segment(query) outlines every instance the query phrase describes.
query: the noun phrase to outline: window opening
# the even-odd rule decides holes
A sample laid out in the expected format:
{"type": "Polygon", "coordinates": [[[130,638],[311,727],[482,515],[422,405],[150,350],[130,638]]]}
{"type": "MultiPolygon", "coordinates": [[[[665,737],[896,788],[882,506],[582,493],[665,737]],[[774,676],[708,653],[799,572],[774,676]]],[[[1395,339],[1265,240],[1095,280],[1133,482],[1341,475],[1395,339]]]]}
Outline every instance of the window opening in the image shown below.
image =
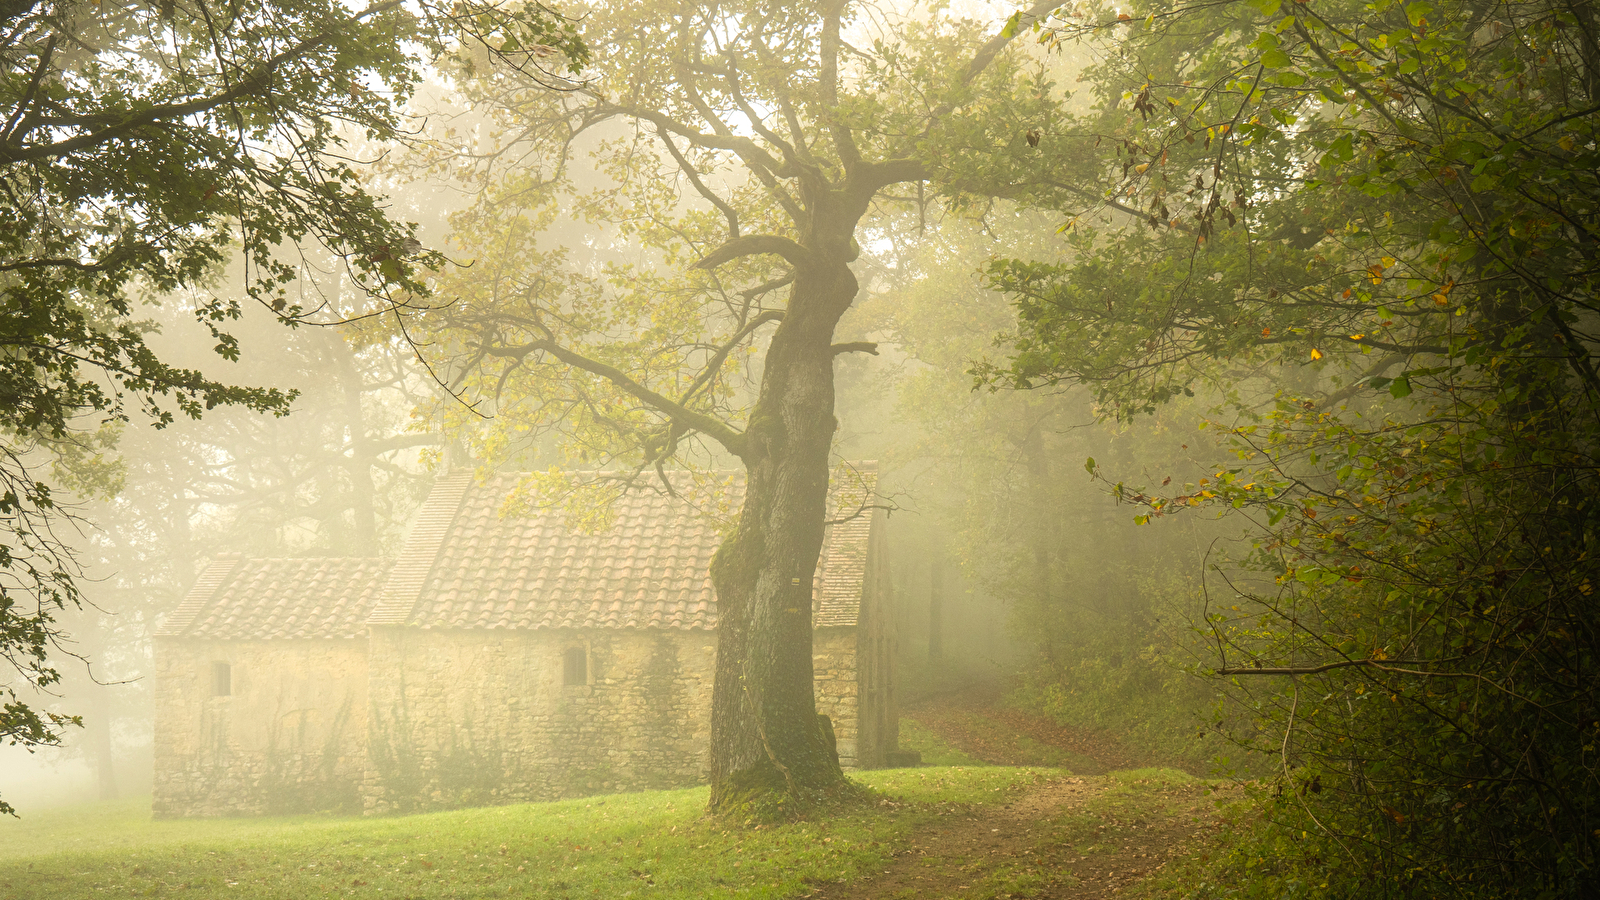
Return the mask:
{"type": "Polygon", "coordinates": [[[212,666],[213,696],[231,696],[231,666],[225,662],[215,662],[212,666]]]}
{"type": "Polygon", "coordinates": [[[566,650],[564,656],[564,683],[569,686],[587,684],[586,650],[581,647],[574,647],[566,650]]]}

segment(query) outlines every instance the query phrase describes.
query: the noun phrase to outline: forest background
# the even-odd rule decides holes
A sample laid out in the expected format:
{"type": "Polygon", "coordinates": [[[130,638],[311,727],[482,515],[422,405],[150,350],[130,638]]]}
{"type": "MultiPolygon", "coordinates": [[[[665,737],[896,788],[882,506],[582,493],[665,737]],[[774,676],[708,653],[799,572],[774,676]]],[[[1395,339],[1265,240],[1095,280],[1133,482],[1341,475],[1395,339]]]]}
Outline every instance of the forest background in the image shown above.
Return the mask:
{"type": "MultiPolygon", "coordinates": [[[[1138,731],[1164,751],[1266,777],[1262,840],[1281,868],[1251,873],[1263,890],[1320,883],[1344,894],[1572,895],[1593,884],[1596,838],[1593,564],[1594,294],[1596,31],[1591,4],[1259,3],[1191,6],[1084,6],[968,21],[939,9],[893,21],[899,41],[873,45],[886,72],[948,92],[927,102],[944,124],[917,146],[927,174],[878,204],[856,232],[860,296],[836,336],[879,352],[839,357],[837,457],[884,459],[899,521],[898,596],[907,598],[905,650],[933,670],[997,666],[1023,674],[1014,699],[1074,722],[1138,731]],[[955,595],[1008,609],[1013,640],[968,646],[928,622],[955,595]],[[941,84],[935,61],[998,35],[1012,55],[980,84],[941,84]]],[[[97,527],[73,543],[90,605],[57,620],[108,683],[142,672],[148,629],[211,552],[360,555],[390,548],[440,459],[468,457],[526,469],[612,457],[580,431],[506,433],[476,425],[414,360],[413,344],[376,324],[285,331],[271,296],[235,321],[241,359],[223,380],[302,391],[279,422],[227,408],[156,431],[118,421],[13,457],[52,467],[97,527]]],[[[506,186],[492,178],[467,195],[405,182],[461,148],[442,132],[413,156],[361,175],[428,248],[511,234],[472,205],[506,186]]],[[[648,232],[530,206],[529,223],[579,236],[537,261],[578,293],[670,262],[648,232]]],[[[139,682],[99,685],[66,666],[65,697],[84,697],[85,742],[109,791],[116,745],[139,743],[140,717],[109,714],[138,705],[139,682]]],[[[215,372],[185,336],[202,301],[148,306],[161,358],[215,372]]],[[[440,91],[417,99],[463,131],[495,122],[440,91]]],[[[411,284],[416,296],[466,295],[473,270],[411,284]]],[[[683,185],[655,209],[718,218],[683,185]]],[[[338,247],[293,274],[306,285],[337,269],[338,247]]],[[[598,328],[624,343],[649,336],[623,315],[598,328]]],[[[215,297],[245,292],[243,274],[205,285],[215,297]]],[[[735,407],[751,390],[732,381],[718,401],[735,407]]],[[[599,164],[569,177],[587,190],[604,174],[599,164]]],[[[350,255],[387,275],[370,245],[350,255]]],[[[270,408],[288,395],[230,398],[270,408]]]]}

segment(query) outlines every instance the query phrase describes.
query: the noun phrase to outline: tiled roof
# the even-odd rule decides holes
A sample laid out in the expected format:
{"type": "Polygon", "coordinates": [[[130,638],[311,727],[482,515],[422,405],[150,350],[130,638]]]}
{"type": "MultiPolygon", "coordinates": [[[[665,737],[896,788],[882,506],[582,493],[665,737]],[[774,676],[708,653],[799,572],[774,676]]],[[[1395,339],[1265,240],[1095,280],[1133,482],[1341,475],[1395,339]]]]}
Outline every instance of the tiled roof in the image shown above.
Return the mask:
{"type": "Polygon", "coordinates": [[[858,623],[866,573],[874,508],[878,501],[876,497],[877,472],[875,463],[859,463],[852,468],[835,474],[829,506],[830,520],[814,588],[814,627],[850,626],[858,623]]]}
{"type": "Polygon", "coordinates": [[[413,524],[396,562],[383,586],[382,597],[370,616],[370,624],[402,624],[415,606],[420,593],[439,556],[440,550],[458,515],[464,497],[473,484],[473,477],[466,473],[448,475],[438,479],[413,524]]]}
{"type": "MultiPolygon", "coordinates": [[[[501,475],[468,489],[428,578],[405,621],[422,627],[513,629],[570,628],[714,629],[715,605],[709,574],[711,559],[722,539],[716,522],[686,502],[673,498],[654,484],[631,490],[615,501],[610,528],[596,534],[570,529],[565,512],[557,508],[532,508],[522,515],[502,515],[502,506],[525,475],[501,475]]],[[[742,492],[742,479],[729,489],[742,492]]]]}
{"type": "Polygon", "coordinates": [[[366,633],[366,621],[377,601],[392,561],[370,558],[243,559],[235,555],[219,556],[202,574],[184,600],[157,632],[157,636],[211,639],[354,638],[366,633]]]}
{"type": "MultiPolygon", "coordinates": [[[[372,625],[411,625],[432,628],[495,629],[592,628],[714,630],[717,611],[708,569],[722,536],[717,520],[655,486],[630,491],[615,502],[610,527],[596,534],[572,529],[560,508],[535,508],[522,515],[502,515],[502,508],[525,475],[501,475],[480,483],[467,474],[440,478],[418,517],[398,559],[217,559],[157,634],[170,637],[239,638],[355,637],[372,625]]],[[[866,566],[877,468],[868,462],[836,474],[829,507],[831,519],[814,583],[814,613],[817,627],[857,624],[866,566]]],[[[743,475],[721,477],[724,503],[737,510],[744,488],[743,475]]],[[[680,494],[690,493],[688,475],[674,485],[680,494]]]]}
{"type": "MultiPolygon", "coordinates": [[[[504,474],[469,488],[438,553],[436,563],[405,622],[423,627],[513,629],[564,628],[715,629],[715,597],[709,574],[711,560],[723,537],[716,521],[689,504],[652,485],[631,491],[616,502],[611,526],[600,534],[572,530],[561,509],[532,509],[525,515],[501,515],[502,505],[524,476],[504,474]]],[[[830,527],[813,590],[818,625],[851,625],[858,619],[870,524],[870,513],[830,527]]],[[[876,484],[876,466],[868,463],[836,478],[830,509],[846,506],[845,515],[857,511],[876,484]]],[[[736,510],[743,495],[744,475],[727,472],[725,502],[736,510]]],[[[675,484],[680,494],[688,493],[686,478],[675,484]]]]}

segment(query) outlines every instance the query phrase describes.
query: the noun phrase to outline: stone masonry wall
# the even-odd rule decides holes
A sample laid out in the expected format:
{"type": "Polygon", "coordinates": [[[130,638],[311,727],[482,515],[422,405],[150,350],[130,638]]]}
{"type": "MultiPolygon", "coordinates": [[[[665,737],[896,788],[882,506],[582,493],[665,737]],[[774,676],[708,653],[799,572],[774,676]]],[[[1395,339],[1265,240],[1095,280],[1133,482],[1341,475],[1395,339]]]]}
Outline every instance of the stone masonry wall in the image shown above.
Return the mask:
{"type": "Polygon", "coordinates": [[[154,813],[158,818],[359,810],[359,788],[366,764],[366,641],[349,639],[230,641],[158,639],[156,651],[154,813]],[[229,664],[231,695],[214,697],[213,664],[229,664]]]}
{"type": "Polygon", "coordinates": [[[814,683],[816,703],[819,714],[830,716],[833,725],[841,765],[847,769],[860,768],[858,741],[859,737],[859,683],[857,667],[856,638],[857,628],[818,628],[813,635],[814,683]]]}
{"type": "Polygon", "coordinates": [[[463,631],[381,626],[373,629],[370,647],[369,766],[362,790],[367,812],[393,812],[551,799],[599,793],[691,785],[705,781],[716,636],[701,631],[463,631]],[[588,684],[564,685],[564,652],[573,646],[585,649],[588,684]]]}

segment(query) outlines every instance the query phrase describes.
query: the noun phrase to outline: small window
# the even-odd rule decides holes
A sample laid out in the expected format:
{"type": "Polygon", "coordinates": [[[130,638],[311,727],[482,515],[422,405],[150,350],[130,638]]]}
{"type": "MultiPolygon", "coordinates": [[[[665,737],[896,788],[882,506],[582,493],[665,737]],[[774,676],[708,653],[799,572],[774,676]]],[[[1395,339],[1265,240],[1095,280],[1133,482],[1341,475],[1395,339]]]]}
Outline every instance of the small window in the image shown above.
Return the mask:
{"type": "Polygon", "coordinates": [[[231,666],[225,662],[214,662],[212,666],[212,683],[214,696],[231,696],[231,666]]]}
{"type": "Polygon", "coordinates": [[[566,650],[564,654],[564,684],[569,686],[576,685],[584,685],[588,684],[586,653],[585,649],[581,647],[574,647],[566,650]]]}

